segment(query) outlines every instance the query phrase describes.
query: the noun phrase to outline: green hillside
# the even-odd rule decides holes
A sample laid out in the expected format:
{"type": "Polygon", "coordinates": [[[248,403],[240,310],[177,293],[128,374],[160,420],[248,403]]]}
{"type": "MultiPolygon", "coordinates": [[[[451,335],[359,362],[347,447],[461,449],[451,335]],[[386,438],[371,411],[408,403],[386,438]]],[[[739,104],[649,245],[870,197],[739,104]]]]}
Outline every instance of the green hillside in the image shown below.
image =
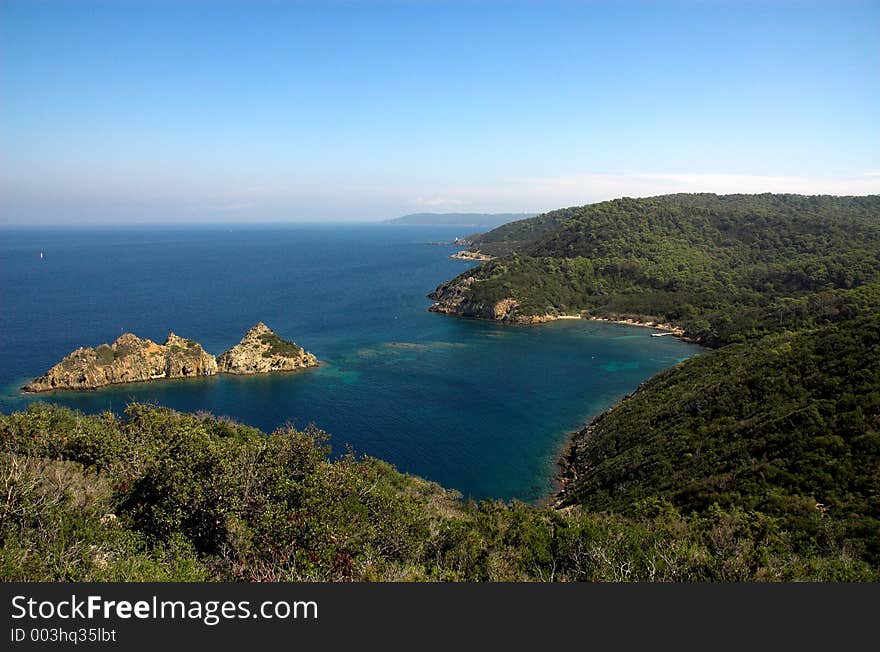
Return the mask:
{"type": "Polygon", "coordinates": [[[709,355],[697,356],[651,379],[637,392],[575,436],[563,503],[579,504],[591,510],[629,513],[645,498],[667,500],[684,512],[704,512],[714,505],[750,510],[780,517],[789,530],[811,540],[821,536],[822,527],[834,527],[873,564],[880,564],[880,313],[805,332],[770,336],[758,343],[727,346],[709,355]]]}
{"type": "Polygon", "coordinates": [[[471,249],[500,256],[440,286],[431,296],[441,304],[454,295],[459,303],[449,311],[471,316],[486,314],[484,307],[512,297],[519,304],[503,318],[515,321],[524,317],[584,311],[592,316],[641,318],[678,324],[693,338],[715,345],[738,339],[727,323],[739,320],[744,312],[754,314],[772,310],[786,300],[832,290],[857,288],[880,278],[880,197],[807,197],[795,195],[700,195],[673,195],[644,199],[622,199],[557,211],[502,227],[478,237],[471,249]]]}
{"type": "Polygon", "coordinates": [[[255,581],[378,580],[511,581],[680,581],[879,580],[880,574],[852,532],[829,526],[815,510],[808,537],[779,517],[738,507],[714,507],[690,515],[668,502],[652,498],[628,507],[627,514],[487,502],[473,503],[424,480],[399,473],[383,461],[349,455],[330,461],[325,433],[282,428],[270,435],[226,420],[134,404],[122,415],[87,416],[63,408],[35,403],[25,412],[0,417],[0,473],[4,498],[0,503],[0,581],[255,581]]]}

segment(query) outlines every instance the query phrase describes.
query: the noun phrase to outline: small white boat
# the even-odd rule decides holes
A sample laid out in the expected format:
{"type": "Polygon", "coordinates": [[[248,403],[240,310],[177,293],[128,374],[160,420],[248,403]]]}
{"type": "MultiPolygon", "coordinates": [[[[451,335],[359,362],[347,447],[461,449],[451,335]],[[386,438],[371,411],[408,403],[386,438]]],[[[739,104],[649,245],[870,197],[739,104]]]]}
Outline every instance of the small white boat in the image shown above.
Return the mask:
{"type": "Polygon", "coordinates": [[[661,333],[654,333],[650,335],[653,337],[660,337],[672,335],[674,334],[670,332],[663,332],[661,333]]]}

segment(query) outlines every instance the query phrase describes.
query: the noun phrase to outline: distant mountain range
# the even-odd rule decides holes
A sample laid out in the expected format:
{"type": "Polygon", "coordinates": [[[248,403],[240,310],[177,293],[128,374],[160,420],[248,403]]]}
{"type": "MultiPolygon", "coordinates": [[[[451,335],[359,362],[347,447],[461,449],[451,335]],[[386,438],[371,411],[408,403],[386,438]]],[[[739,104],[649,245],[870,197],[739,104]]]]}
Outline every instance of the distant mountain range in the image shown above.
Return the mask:
{"type": "Polygon", "coordinates": [[[534,217],[536,213],[499,213],[495,214],[475,213],[415,213],[384,221],[388,224],[431,226],[452,226],[467,227],[476,229],[483,228],[494,228],[513,221],[534,217]]]}

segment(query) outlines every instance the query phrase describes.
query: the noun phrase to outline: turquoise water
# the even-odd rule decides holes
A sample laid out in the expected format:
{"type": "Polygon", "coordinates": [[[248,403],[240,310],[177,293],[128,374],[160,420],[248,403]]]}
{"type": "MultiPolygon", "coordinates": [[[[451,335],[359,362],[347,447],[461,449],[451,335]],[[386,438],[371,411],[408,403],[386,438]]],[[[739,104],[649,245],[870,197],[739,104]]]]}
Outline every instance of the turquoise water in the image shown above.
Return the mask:
{"type": "Polygon", "coordinates": [[[539,500],[551,491],[555,458],[568,435],[659,371],[700,350],[673,337],[651,338],[649,329],[569,320],[534,326],[507,326],[428,313],[425,293],[473,264],[447,258],[453,248],[423,244],[465,235],[449,228],[333,225],[182,227],[178,228],[7,229],[0,231],[0,408],[6,414],[36,399],[53,401],[88,412],[123,409],[128,401],[154,402],[187,411],[205,410],[269,430],[289,421],[301,427],[313,422],[330,433],[335,453],[350,447],[473,496],[539,500]],[[212,378],[119,386],[95,392],[24,396],[17,389],[77,347],[114,340],[124,330],[162,342],[169,330],[198,340],[215,355],[236,343],[249,326],[260,320],[316,354],[323,364],[319,369],[285,375],[212,378]]]}

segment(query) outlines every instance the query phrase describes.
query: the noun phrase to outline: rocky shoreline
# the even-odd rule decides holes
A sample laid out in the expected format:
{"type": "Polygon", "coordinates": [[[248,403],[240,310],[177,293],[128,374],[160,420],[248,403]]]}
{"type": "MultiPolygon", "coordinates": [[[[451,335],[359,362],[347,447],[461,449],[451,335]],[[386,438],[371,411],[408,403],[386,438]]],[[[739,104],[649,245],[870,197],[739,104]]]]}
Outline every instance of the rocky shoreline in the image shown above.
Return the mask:
{"type": "Polygon", "coordinates": [[[92,390],[111,385],[171,379],[213,376],[219,373],[242,375],[290,371],[318,366],[317,358],[294,343],[279,337],[261,321],[250,329],[238,344],[216,358],[207,352],[198,342],[170,333],[162,345],[129,333],[124,334],[111,344],[102,344],[97,347],[82,347],[66,356],[43,375],[22,387],[22,392],[33,393],[60,390],[92,390]]]}
{"type": "Polygon", "coordinates": [[[450,255],[449,258],[454,259],[483,262],[493,260],[493,256],[477,251],[473,251],[465,249],[450,255]]]}
{"type": "Polygon", "coordinates": [[[535,324],[568,319],[579,319],[650,328],[668,333],[683,340],[690,341],[684,329],[672,323],[657,321],[649,318],[627,317],[608,317],[591,315],[584,311],[573,314],[547,313],[540,315],[521,314],[517,310],[520,304],[515,298],[509,297],[491,304],[471,301],[469,289],[478,281],[473,277],[468,277],[455,284],[444,284],[428,295],[435,302],[427,309],[432,312],[516,324],[535,324]]]}
{"type": "Polygon", "coordinates": [[[552,492],[545,502],[558,510],[565,507],[566,492],[569,485],[576,481],[579,476],[589,470],[578,463],[584,459],[582,452],[587,440],[604,417],[618,406],[622,401],[595,417],[586,427],[571,433],[556,459],[556,465],[559,471],[554,478],[554,484],[552,492]]]}
{"type": "Polygon", "coordinates": [[[590,459],[586,449],[590,438],[602,421],[618,408],[644,390],[652,379],[647,379],[634,390],[622,398],[613,405],[591,419],[585,427],[570,433],[556,458],[556,465],[559,469],[559,473],[555,476],[553,492],[545,502],[557,509],[564,509],[569,506],[566,503],[566,492],[569,486],[581,476],[589,472],[591,468],[584,462],[590,459]]]}
{"type": "MultiPolygon", "coordinates": [[[[644,317],[626,316],[605,317],[591,315],[584,311],[576,314],[561,314],[525,315],[515,312],[519,305],[515,298],[510,297],[490,305],[469,300],[469,290],[476,281],[475,277],[469,277],[455,284],[444,284],[427,296],[436,302],[427,309],[432,312],[514,324],[536,324],[559,320],[574,319],[642,327],[660,331],[685,341],[694,341],[681,326],[644,317]]],[[[635,391],[604,412],[598,415],[583,428],[570,434],[556,458],[556,463],[560,470],[555,478],[552,492],[543,502],[556,508],[564,508],[566,487],[588,469],[578,466],[578,461],[585,458],[582,450],[593,431],[605,416],[642,389],[641,385],[635,391]]]]}
{"type": "Polygon", "coordinates": [[[685,341],[693,341],[691,338],[687,337],[684,329],[671,323],[663,322],[659,322],[647,319],[642,320],[635,318],[610,318],[594,316],[582,315],[581,318],[587,320],[650,328],[663,331],[685,341]]]}

